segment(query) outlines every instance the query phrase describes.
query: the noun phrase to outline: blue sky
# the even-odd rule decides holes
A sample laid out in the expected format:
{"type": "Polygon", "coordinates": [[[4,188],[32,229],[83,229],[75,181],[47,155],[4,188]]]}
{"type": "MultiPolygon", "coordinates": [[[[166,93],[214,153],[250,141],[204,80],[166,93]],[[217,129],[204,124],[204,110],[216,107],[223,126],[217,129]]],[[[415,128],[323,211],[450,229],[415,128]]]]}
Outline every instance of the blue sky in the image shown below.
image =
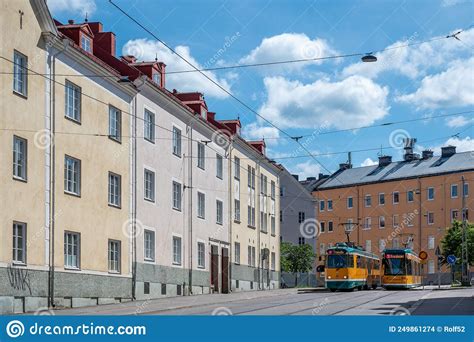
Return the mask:
{"type": "MultiPolygon", "coordinates": [[[[473,113],[390,126],[328,134],[324,132],[389,122],[474,110],[474,1],[459,0],[375,1],[264,0],[191,1],[114,0],[123,8],[198,67],[210,67],[319,57],[373,51],[427,40],[465,29],[458,37],[462,40],[443,39],[380,53],[378,62],[361,64],[359,57],[265,67],[216,71],[208,74],[267,119],[293,136],[311,135],[299,141],[315,154],[332,154],[317,157],[318,162],[311,158],[286,158],[307,154],[294,142],[283,138],[282,134],[247,110],[197,73],[167,75],[167,88],[182,91],[200,91],[204,93],[209,107],[221,119],[241,117],[246,137],[254,139],[266,138],[268,155],[281,162],[291,171],[303,177],[336,171],[339,163],[347,161],[347,155],[332,153],[385,147],[382,153],[392,155],[396,161],[401,158],[401,140],[404,136],[417,138],[419,148],[431,148],[437,151],[444,144],[456,144],[459,151],[474,150],[473,113]],[[459,137],[449,137],[460,132],[459,137]]],[[[188,66],[119,12],[105,0],[47,0],[54,17],[62,21],[72,18],[81,22],[87,12],[90,21],[102,21],[105,29],[116,32],[118,40],[117,50],[119,54],[133,54],[143,60],[152,60],[156,56],[167,64],[167,71],[188,70],[188,66]]],[[[376,160],[379,150],[352,153],[354,166],[367,165],[376,160]]]]}

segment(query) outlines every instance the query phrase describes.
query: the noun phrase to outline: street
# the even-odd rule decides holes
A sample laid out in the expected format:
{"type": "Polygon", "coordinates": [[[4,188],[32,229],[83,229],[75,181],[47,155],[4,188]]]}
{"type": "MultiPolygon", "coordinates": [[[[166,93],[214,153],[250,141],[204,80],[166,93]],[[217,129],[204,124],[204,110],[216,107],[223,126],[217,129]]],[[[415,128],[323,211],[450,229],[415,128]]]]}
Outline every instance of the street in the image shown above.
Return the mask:
{"type": "Polygon", "coordinates": [[[206,295],[169,298],[81,308],[54,311],[54,315],[401,315],[474,315],[474,289],[446,289],[442,290],[428,289],[420,289],[401,291],[393,291],[377,290],[333,293],[322,290],[305,292],[294,289],[289,289],[261,292],[244,292],[229,294],[206,295]]]}

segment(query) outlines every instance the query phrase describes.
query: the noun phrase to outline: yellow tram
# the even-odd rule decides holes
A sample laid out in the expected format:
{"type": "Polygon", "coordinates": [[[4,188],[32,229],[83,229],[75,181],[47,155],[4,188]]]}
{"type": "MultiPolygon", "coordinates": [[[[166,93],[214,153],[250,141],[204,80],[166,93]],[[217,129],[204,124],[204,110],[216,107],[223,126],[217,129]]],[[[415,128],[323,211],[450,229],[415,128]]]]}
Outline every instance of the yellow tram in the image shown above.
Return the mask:
{"type": "Polygon", "coordinates": [[[421,259],[410,249],[387,249],[383,251],[382,258],[383,269],[382,286],[386,289],[406,289],[421,286],[422,282],[421,259]]]}
{"type": "Polygon", "coordinates": [[[381,278],[380,260],[377,255],[368,252],[359,247],[345,243],[337,243],[335,247],[328,248],[326,255],[325,272],[325,286],[333,292],[340,290],[347,290],[351,291],[356,288],[360,290],[372,288],[375,289],[380,286],[381,278]]]}

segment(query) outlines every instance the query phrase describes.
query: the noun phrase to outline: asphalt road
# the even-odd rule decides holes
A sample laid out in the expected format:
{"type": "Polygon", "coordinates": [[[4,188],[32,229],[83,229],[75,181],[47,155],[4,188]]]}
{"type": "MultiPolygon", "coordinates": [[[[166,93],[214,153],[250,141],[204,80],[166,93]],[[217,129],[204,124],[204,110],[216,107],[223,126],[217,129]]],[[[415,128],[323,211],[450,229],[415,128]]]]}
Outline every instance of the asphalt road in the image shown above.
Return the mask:
{"type": "Polygon", "coordinates": [[[433,290],[415,290],[395,291],[375,290],[348,292],[338,292],[334,293],[322,291],[299,293],[294,289],[255,292],[237,293],[222,295],[206,295],[169,298],[63,310],[55,310],[54,315],[387,315],[396,314],[419,315],[474,315],[474,289],[433,290]]]}

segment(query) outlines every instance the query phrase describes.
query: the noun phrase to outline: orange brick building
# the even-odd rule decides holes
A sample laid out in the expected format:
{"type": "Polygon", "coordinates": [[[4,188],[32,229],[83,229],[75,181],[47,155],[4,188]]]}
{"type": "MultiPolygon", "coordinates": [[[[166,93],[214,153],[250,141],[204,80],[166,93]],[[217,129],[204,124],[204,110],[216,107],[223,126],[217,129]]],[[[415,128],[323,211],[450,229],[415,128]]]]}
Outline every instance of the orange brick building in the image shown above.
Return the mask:
{"type": "MultiPolygon", "coordinates": [[[[462,220],[463,196],[465,201],[464,206],[467,218],[474,204],[473,197],[469,191],[474,182],[474,152],[456,153],[456,147],[443,147],[441,156],[434,156],[431,151],[424,151],[421,156],[414,154],[412,148],[406,148],[403,161],[393,162],[389,156],[380,157],[378,165],[355,168],[348,164],[341,164],[340,169],[311,191],[318,202],[316,216],[321,225],[317,243],[318,256],[323,255],[327,247],[346,240],[345,227],[351,227],[350,240],[370,251],[380,255],[384,248],[408,247],[419,253],[422,249],[429,254],[425,267],[426,283],[437,281],[437,259],[435,252],[452,220],[462,220]]],[[[443,275],[443,282],[450,282],[449,272],[443,275]]],[[[442,272],[448,272],[443,267],[442,272]]]]}

